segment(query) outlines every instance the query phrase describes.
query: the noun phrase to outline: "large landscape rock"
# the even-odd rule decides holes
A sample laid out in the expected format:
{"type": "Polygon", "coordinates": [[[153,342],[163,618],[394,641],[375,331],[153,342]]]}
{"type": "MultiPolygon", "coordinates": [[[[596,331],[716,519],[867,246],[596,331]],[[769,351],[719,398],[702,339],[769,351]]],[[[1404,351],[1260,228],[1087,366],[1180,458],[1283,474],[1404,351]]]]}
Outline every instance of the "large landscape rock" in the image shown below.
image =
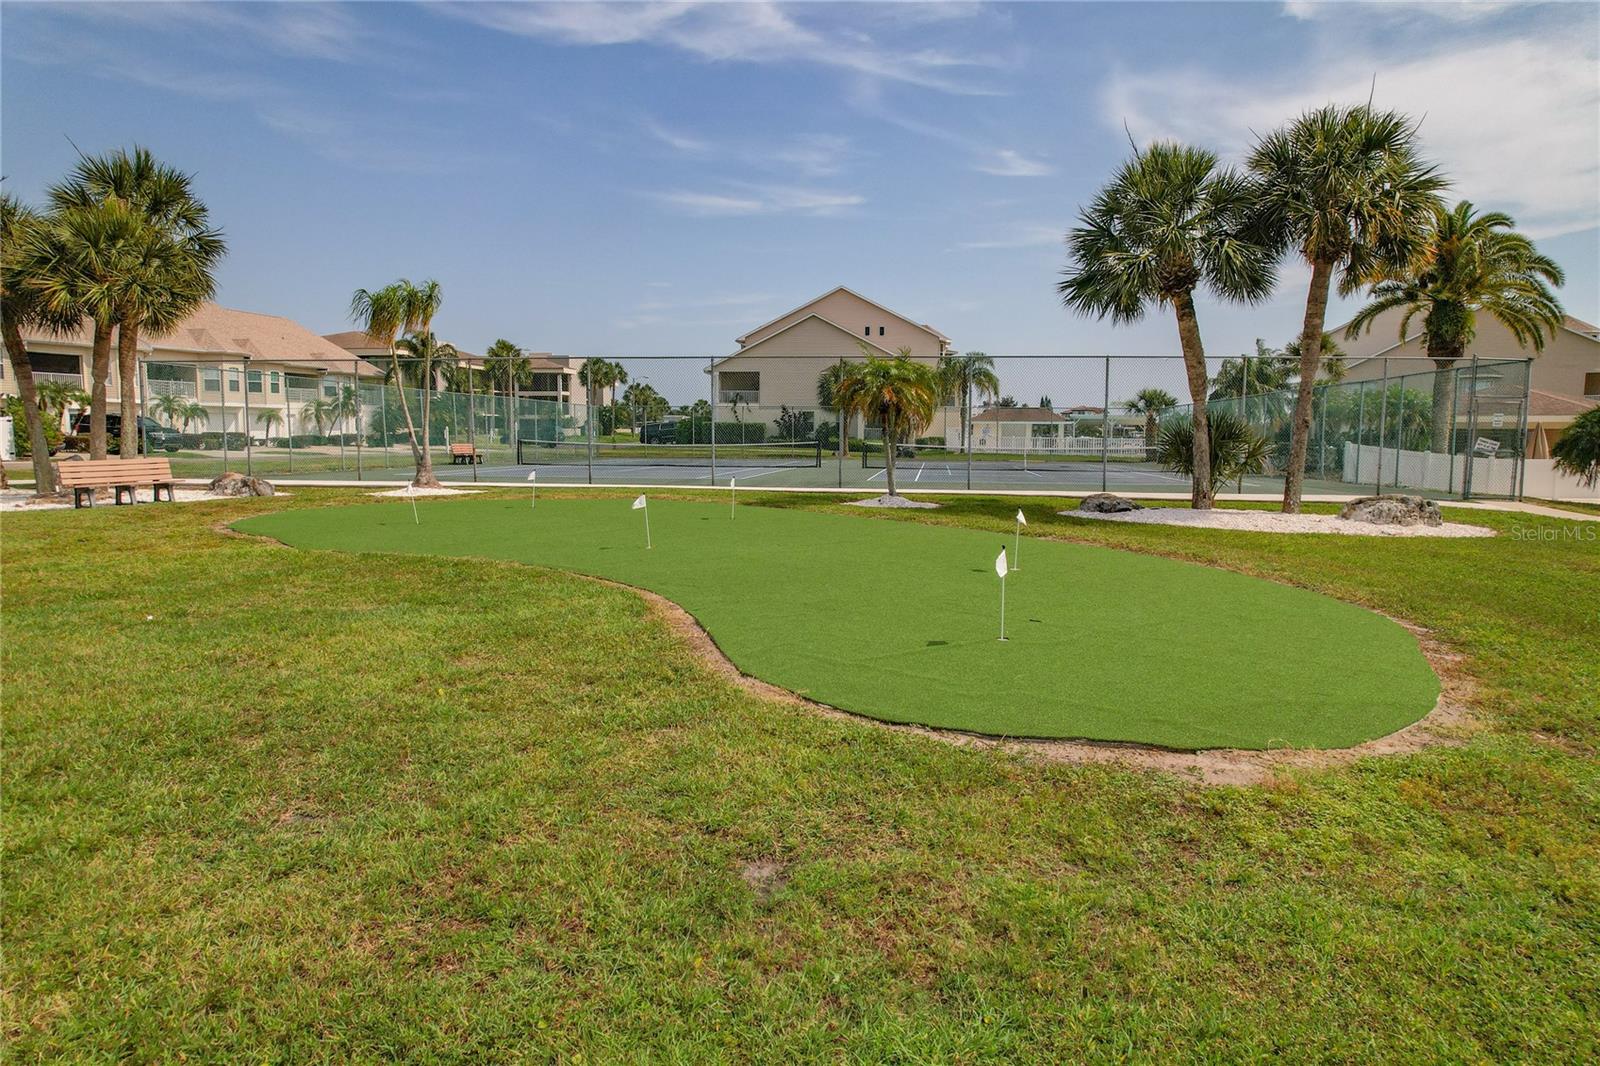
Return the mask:
{"type": "Polygon", "coordinates": [[[209,491],[213,494],[223,496],[272,496],[276,493],[274,487],[270,482],[235,472],[226,472],[212,479],[209,485],[209,491]]]}
{"type": "Polygon", "coordinates": [[[1086,497],[1080,504],[1077,510],[1098,513],[1119,513],[1142,510],[1143,506],[1132,500],[1111,493],[1096,493],[1086,497]]]}
{"type": "Polygon", "coordinates": [[[1442,525],[1442,515],[1436,502],[1418,496],[1399,494],[1387,494],[1356,498],[1345,504],[1338,515],[1341,519],[1378,525],[1409,526],[1423,525],[1436,527],[1442,525]]]}

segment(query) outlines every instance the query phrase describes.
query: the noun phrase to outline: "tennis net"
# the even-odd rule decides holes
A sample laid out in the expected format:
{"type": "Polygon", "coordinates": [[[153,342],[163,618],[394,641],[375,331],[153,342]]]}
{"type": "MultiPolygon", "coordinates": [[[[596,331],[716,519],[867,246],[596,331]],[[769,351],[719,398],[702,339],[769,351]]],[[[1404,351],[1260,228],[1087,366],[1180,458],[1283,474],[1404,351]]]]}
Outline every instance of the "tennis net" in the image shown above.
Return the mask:
{"type": "MultiPolygon", "coordinates": [[[[709,467],[713,461],[713,444],[587,442],[581,439],[560,441],[519,439],[517,446],[517,462],[523,466],[560,465],[585,465],[591,461],[610,466],[684,466],[709,467]]],[[[772,441],[757,443],[717,443],[714,447],[714,461],[717,466],[753,468],[821,467],[822,450],[820,439],[796,441],[772,441]]]]}
{"type": "MultiPolygon", "coordinates": [[[[1101,466],[1103,449],[1112,463],[1146,463],[1146,450],[1142,441],[1113,440],[1104,449],[1098,439],[1081,438],[1075,441],[1062,441],[1050,447],[1004,446],[991,445],[973,449],[969,464],[974,471],[1035,470],[1070,469],[1086,465],[1101,466]]],[[[961,450],[938,445],[900,444],[895,453],[897,466],[928,464],[968,467],[970,457],[961,450]]],[[[867,469],[882,469],[885,465],[885,445],[880,441],[867,441],[860,448],[862,466],[867,469]]]]}

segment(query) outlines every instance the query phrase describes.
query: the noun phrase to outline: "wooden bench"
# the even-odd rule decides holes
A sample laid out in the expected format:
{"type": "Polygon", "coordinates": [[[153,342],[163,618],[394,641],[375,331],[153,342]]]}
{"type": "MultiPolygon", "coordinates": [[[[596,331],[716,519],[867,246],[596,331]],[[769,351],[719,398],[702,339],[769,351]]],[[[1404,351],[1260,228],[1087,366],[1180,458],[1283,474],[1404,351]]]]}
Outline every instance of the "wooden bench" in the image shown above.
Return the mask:
{"type": "Polygon", "coordinates": [[[92,507],[95,489],[113,488],[116,504],[122,505],[124,491],[129,505],[136,503],[136,486],[152,485],[152,502],[159,501],[164,488],[168,503],[173,501],[174,482],[168,459],[162,458],[113,459],[78,461],[64,461],[56,464],[58,483],[63,490],[70,488],[73,493],[75,509],[81,507],[85,498],[92,507]]]}
{"type": "Polygon", "coordinates": [[[477,450],[472,443],[451,443],[449,447],[452,464],[469,464],[476,463],[481,465],[483,461],[483,453],[477,450]]]}

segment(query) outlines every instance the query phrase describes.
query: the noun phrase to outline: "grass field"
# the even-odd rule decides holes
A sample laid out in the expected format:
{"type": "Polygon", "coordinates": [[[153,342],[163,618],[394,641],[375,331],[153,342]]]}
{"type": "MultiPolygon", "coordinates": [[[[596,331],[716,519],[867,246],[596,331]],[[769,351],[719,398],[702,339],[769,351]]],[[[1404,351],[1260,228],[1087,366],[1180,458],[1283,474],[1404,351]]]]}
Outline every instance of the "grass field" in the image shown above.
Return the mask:
{"type": "MultiPolygon", "coordinates": [[[[3,1002],[7,1061],[894,1061],[1592,1061],[1600,1051],[1600,641],[1596,640],[1600,524],[1447,510],[1449,517],[1495,525],[1499,538],[1447,541],[1272,536],[1094,523],[1053,516],[1054,502],[1026,501],[1037,534],[1204,563],[1287,582],[1427,625],[1462,658],[1484,726],[1463,746],[1280,776],[1262,787],[1212,788],[1151,772],[1065,765],[952,746],[755,697],[706,670],[633,593],[556,571],[464,558],[298,551],[219,532],[219,525],[272,511],[372,502],[357,494],[299,488],[291,498],[4,516],[3,1002]]],[[[940,512],[873,517],[1008,535],[1016,500],[959,499],[940,512]]],[[[766,506],[829,513],[827,501],[772,496],[766,506]]],[[[1261,657],[1295,655],[1299,639],[1284,633],[1261,657]]]]}
{"type": "MultiPolygon", "coordinates": [[[[535,510],[524,500],[424,500],[414,516],[410,503],[297,511],[243,521],[237,528],[305,548],[433,553],[535,563],[609,578],[659,592],[693,614],[744,672],[837,707],[885,719],[1002,735],[1132,741],[1177,748],[1348,746],[1406,726],[1431,710],[1440,689],[1414,638],[1395,622],[1327,597],[1234,573],[1149,556],[1027,537],[1021,548],[1023,567],[1008,579],[1008,640],[998,641],[998,584],[992,560],[1015,540],[969,530],[745,506],[736,520],[727,504],[658,501],[651,510],[655,546],[647,550],[641,516],[623,500],[573,500],[555,496],[535,510]],[[1187,628],[1173,615],[1173,602],[1193,602],[1206,621],[1187,628]],[[1297,655],[1262,655],[1297,634],[1303,638],[1297,655]]],[[[1035,521],[1054,514],[1036,507],[1035,521]]]]}

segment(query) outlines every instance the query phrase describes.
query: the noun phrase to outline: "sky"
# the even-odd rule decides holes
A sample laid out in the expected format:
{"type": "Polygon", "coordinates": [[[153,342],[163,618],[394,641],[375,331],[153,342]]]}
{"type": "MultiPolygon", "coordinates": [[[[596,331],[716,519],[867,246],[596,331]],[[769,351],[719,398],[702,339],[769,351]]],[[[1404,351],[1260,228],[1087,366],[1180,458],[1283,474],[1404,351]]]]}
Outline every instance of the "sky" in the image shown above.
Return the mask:
{"type": "MultiPolygon", "coordinates": [[[[1066,261],[1062,237],[1134,143],[1179,137],[1239,162],[1257,135],[1321,103],[1374,101],[1418,117],[1424,151],[1454,180],[1449,196],[1510,213],[1568,273],[1561,297],[1574,316],[1600,321],[1600,6],[1589,4],[1124,3],[922,4],[23,4],[0,7],[0,168],[11,191],[34,202],[85,153],[141,144],[191,174],[230,243],[217,298],[227,306],[288,316],[321,333],[347,329],[350,293],[401,277],[439,279],[446,295],[438,332],[472,352],[503,336],[528,349],[578,355],[729,354],[736,336],[842,283],[949,336],[959,349],[1002,354],[1177,352],[1170,312],[1119,327],[1067,313],[1054,290],[1066,261]]],[[[1308,271],[1286,261],[1274,299],[1248,308],[1201,301],[1200,322],[1210,355],[1253,351],[1255,337],[1279,346],[1297,333],[1308,271]]],[[[1341,300],[1329,312],[1332,325],[1356,306],[1341,300]]]]}

